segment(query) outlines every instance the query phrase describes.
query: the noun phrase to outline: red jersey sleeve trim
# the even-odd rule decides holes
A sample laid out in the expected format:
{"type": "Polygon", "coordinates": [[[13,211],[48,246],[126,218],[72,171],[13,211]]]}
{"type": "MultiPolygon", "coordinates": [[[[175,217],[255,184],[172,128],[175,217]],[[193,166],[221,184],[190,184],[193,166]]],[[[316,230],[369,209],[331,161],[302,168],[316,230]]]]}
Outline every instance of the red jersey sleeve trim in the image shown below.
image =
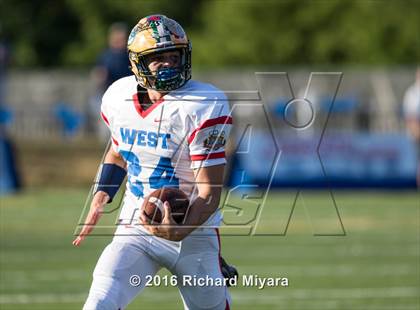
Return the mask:
{"type": "Polygon", "coordinates": [[[112,141],[117,147],[119,145],[118,141],[113,137],[111,136],[112,141]]]}
{"type": "Polygon", "coordinates": [[[190,157],[192,162],[193,161],[201,161],[209,159],[212,159],[225,158],[225,153],[224,151],[222,152],[208,154],[192,155],[190,157]]]}
{"type": "Polygon", "coordinates": [[[110,126],[109,120],[107,118],[103,112],[101,110],[101,114],[100,112],[102,118],[107,125],[110,126]]]}
{"type": "Polygon", "coordinates": [[[189,137],[188,139],[188,143],[191,144],[191,143],[194,139],[198,131],[199,131],[205,128],[213,126],[219,124],[232,124],[232,117],[228,116],[222,116],[217,118],[211,119],[209,119],[203,122],[199,127],[195,129],[189,137]]]}

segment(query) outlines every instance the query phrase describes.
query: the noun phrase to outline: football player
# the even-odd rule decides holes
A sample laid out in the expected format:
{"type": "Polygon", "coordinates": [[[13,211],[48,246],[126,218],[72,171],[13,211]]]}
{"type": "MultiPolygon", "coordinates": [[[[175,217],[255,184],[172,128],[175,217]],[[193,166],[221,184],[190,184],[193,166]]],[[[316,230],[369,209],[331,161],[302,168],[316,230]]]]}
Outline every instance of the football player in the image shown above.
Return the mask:
{"type": "Polygon", "coordinates": [[[127,186],[118,227],[111,243],[105,248],[95,268],[91,288],[83,309],[123,309],[145,288],[146,279],[155,275],[163,266],[178,278],[178,285],[185,309],[230,309],[230,296],[226,285],[181,285],[180,281],[186,276],[218,280],[236,275],[236,270],[224,262],[220,255],[220,239],[217,228],[222,220],[218,207],[226,162],[224,148],[232,122],[228,102],[224,93],[212,85],[191,80],[191,45],[183,29],[177,22],[162,15],[153,15],[141,19],[131,32],[128,39],[128,55],[133,75],[114,82],[103,95],[101,110],[102,118],[111,131],[112,146],[106,154],[99,176],[98,184],[83,228],[73,244],[78,246],[91,231],[103,212],[105,204],[111,202],[127,173],[127,186]],[[161,225],[152,225],[140,208],[145,197],[155,190],[166,186],[179,188],[190,196],[191,205],[183,224],[178,226],[173,220],[168,202],[164,204],[164,217],[161,225]],[[134,285],[131,280],[133,276],[139,277],[134,285]]]}

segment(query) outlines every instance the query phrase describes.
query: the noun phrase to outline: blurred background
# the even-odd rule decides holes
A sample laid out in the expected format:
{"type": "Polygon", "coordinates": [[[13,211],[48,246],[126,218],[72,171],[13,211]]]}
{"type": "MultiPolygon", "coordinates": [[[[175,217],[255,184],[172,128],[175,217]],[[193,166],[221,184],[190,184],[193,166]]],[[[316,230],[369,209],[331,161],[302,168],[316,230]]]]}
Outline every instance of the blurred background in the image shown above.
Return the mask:
{"type": "MultiPolygon", "coordinates": [[[[333,0],[329,1],[218,1],[196,0],[173,1],[105,0],[19,1],[3,0],[0,4],[0,205],[1,225],[0,304],[1,309],[76,309],[81,307],[90,283],[90,275],[101,250],[111,237],[95,238],[82,249],[71,249],[71,239],[109,137],[99,115],[100,99],[106,87],[116,79],[130,74],[125,48],[128,33],[142,16],[159,13],[175,19],[184,27],[193,45],[193,78],[214,84],[226,92],[232,106],[236,126],[232,135],[225,201],[225,224],[254,226],[254,233],[281,235],[287,238],[237,236],[226,238],[224,254],[245,273],[288,275],[292,288],[260,290],[240,287],[232,291],[237,309],[418,309],[419,267],[419,198],[416,191],[420,145],[420,85],[419,56],[420,3],[414,0],[396,1],[333,0]],[[245,245],[255,250],[246,257],[241,254],[245,245]],[[313,235],[329,236],[317,240],[313,235]],[[297,97],[307,101],[292,102],[297,97]]],[[[137,306],[171,309],[179,298],[175,289],[165,287],[165,299],[156,288],[141,296],[131,309],[137,306]]]]}

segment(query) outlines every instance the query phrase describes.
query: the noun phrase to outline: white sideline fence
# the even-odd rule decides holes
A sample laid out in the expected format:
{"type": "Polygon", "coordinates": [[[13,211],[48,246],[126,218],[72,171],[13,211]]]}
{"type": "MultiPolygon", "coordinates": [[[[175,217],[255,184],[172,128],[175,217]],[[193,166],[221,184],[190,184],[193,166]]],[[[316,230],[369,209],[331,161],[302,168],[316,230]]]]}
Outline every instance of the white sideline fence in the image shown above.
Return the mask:
{"type": "MultiPolygon", "coordinates": [[[[31,139],[41,139],[58,138],[63,135],[62,124],[54,115],[54,107],[58,102],[63,102],[85,117],[85,121],[81,126],[77,136],[84,136],[94,132],[98,119],[87,118],[89,111],[93,111],[92,104],[95,93],[88,71],[55,70],[51,71],[33,71],[11,71],[6,79],[4,102],[13,115],[12,121],[8,124],[7,129],[11,137],[31,139]]],[[[352,131],[365,130],[376,132],[392,132],[404,130],[404,124],[402,116],[402,103],[405,90],[414,82],[416,67],[399,67],[391,69],[367,69],[359,70],[335,67],[329,72],[343,72],[343,79],[338,91],[337,98],[350,97],[357,97],[358,105],[355,110],[330,119],[329,128],[347,129],[352,131]]],[[[241,92],[258,90],[258,84],[253,70],[231,70],[229,71],[199,72],[193,75],[195,79],[212,83],[224,91],[241,92]]],[[[287,68],[282,72],[287,72],[295,94],[299,94],[306,87],[311,71],[298,68],[287,68]]],[[[270,101],[265,103],[269,109],[273,104],[274,96],[281,96],[285,91],[283,86],[274,81],[266,87],[270,90],[270,101]]],[[[245,121],[253,115],[238,113],[239,121],[245,121]]],[[[98,104],[95,109],[100,109],[98,104]]]]}

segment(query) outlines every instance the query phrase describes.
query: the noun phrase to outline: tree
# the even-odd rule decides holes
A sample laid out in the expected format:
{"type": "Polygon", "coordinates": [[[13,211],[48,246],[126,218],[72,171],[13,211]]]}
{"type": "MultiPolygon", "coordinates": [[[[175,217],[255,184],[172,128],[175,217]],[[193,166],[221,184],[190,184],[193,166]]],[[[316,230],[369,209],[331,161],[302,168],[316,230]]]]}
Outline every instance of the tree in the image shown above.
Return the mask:
{"type": "Polygon", "coordinates": [[[0,11],[3,36],[8,40],[14,51],[14,64],[20,66],[91,66],[99,53],[106,45],[108,26],[117,21],[124,21],[131,27],[143,16],[160,13],[176,19],[183,25],[193,42],[193,66],[221,66],[325,64],[418,64],[419,56],[420,2],[415,0],[390,0],[386,1],[344,0],[312,1],[306,0],[247,0],[219,1],[215,0],[151,1],[129,0],[38,0],[24,1],[2,0],[0,11]]]}
{"type": "Polygon", "coordinates": [[[358,1],[354,0],[306,1],[284,0],[286,1],[221,1],[205,2],[202,12],[204,29],[194,33],[193,40],[195,48],[194,57],[197,62],[212,65],[253,65],[340,64],[407,64],[419,62],[419,38],[418,34],[420,5],[418,1],[358,1]]]}

